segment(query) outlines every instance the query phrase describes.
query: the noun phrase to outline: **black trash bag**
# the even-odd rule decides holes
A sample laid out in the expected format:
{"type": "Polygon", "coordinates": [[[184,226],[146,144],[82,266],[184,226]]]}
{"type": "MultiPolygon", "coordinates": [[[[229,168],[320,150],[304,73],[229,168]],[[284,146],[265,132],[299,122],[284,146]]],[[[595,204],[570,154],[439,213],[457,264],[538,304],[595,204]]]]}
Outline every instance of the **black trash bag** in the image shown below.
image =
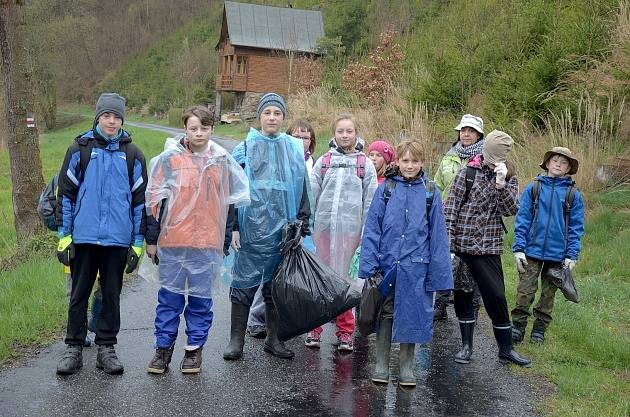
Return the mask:
{"type": "Polygon", "coordinates": [[[579,303],[579,297],[575,283],[571,271],[568,267],[565,267],[561,264],[555,264],[545,263],[542,273],[543,277],[559,288],[567,300],[575,303],[579,303]]]}
{"type": "Polygon", "coordinates": [[[375,325],[377,322],[384,301],[384,297],[378,289],[383,279],[383,275],[379,272],[365,281],[361,296],[360,306],[358,310],[357,325],[360,335],[367,336],[374,332],[375,332],[375,325]]]}
{"type": "Polygon", "coordinates": [[[360,300],[360,292],[352,287],[314,254],[304,249],[300,231],[303,223],[298,221],[287,225],[284,230],[282,251],[284,256],[275,273],[272,284],[272,297],[279,315],[278,336],[282,342],[307,332],[332,320],[342,313],[358,305],[360,300]]]}

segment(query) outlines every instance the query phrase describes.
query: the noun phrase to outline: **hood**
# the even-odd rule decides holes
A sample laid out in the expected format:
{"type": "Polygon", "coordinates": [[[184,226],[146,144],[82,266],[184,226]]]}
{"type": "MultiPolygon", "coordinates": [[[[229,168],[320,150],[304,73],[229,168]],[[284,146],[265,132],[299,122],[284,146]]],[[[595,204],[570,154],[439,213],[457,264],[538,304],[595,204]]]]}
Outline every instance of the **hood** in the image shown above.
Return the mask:
{"type": "MultiPolygon", "coordinates": [[[[357,137],[357,140],[355,146],[355,150],[358,152],[363,152],[363,151],[365,147],[365,142],[361,137],[357,137]]],[[[334,137],[329,142],[329,148],[338,150],[339,154],[343,154],[340,149],[334,137]]]]}

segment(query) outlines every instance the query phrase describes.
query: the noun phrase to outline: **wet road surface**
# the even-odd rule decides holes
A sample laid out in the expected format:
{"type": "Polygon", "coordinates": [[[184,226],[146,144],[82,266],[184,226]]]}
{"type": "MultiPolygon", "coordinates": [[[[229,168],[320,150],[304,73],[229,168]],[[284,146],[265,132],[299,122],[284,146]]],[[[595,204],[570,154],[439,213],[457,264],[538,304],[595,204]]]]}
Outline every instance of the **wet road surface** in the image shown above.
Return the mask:
{"type": "MultiPolygon", "coordinates": [[[[4,417],[23,416],[244,416],[463,416],[536,416],[529,399],[531,393],[527,382],[515,377],[508,368],[498,363],[494,341],[483,335],[476,337],[474,359],[469,366],[456,365],[451,358],[460,342],[454,318],[437,324],[433,346],[416,348],[418,386],[414,389],[402,389],[397,386],[397,345],[393,345],[390,384],[376,387],[369,379],[374,363],[374,339],[355,337],[355,353],[339,354],[333,345],[334,325],[326,324],[320,351],[305,348],[301,337],[287,343],[297,354],[293,361],[281,360],[263,352],[263,340],[247,337],[243,360],[234,362],[223,361],[222,353],[229,339],[229,303],[227,286],[220,285],[215,294],[214,321],[203,355],[203,367],[200,375],[182,375],[178,368],[185,343],[184,326],[182,322],[171,369],[163,375],[149,375],[145,370],[153,354],[153,325],[157,288],[138,277],[125,285],[121,304],[122,324],[117,350],[125,368],[123,376],[110,376],[95,368],[96,347],[84,348],[84,369],[69,377],[55,376],[56,364],[65,346],[61,342],[42,350],[39,355],[26,361],[23,366],[0,373],[0,415],[4,417]]],[[[455,315],[449,306],[449,316],[455,315]]]]}

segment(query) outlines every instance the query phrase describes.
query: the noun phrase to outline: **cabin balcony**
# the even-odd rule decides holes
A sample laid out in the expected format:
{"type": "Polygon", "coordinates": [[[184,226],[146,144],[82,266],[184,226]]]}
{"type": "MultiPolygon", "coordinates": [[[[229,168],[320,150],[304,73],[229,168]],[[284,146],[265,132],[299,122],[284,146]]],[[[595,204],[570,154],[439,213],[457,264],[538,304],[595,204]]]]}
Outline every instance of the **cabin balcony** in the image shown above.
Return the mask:
{"type": "Polygon", "coordinates": [[[247,74],[218,74],[216,81],[216,90],[242,91],[247,91],[247,74]]]}

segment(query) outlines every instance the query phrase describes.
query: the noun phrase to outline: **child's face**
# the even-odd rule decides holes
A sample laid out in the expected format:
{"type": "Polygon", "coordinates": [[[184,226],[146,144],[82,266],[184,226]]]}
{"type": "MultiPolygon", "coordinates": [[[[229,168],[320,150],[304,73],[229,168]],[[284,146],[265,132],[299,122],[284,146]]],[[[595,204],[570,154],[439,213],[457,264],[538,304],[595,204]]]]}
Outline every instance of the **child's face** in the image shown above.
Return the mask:
{"type": "Polygon", "coordinates": [[[192,116],[187,119],[187,122],[185,128],[186,138],[188,142],[190,150],[194,152],[202,151],[206,149],[212,132],[212,126],[203,125],[198,117],[192,116]]]}
{"type": "Polygon", "coordinates": [[[381,153],[377,151],[371,151],[368,156],[369,158],[373,163],[377,171],[381,170],[385,163],[385,160],[381,153]]]}
{"type": "Polygon", "coordinates": [[[549,176],[554,177],[560,177],[566,175],[570,168],[569,159],[564,156],[556,154],[549,158],[546,165],[549,176]]]}
{"type": "Polygon", "coordinates": [[[356,130],[354,124],[351,120],[347,119],[343,119],[338,121],[335,129],[335,138],[337,145],[346,151],[350,151],[355,148],[356,140],[356,130]]]}
{"type": "Polygon", "coordinates": [[[297,128],[290,132],[292,136],[298,139],[302,139],[303,142],[304,152],[308,151],[311,144],[311,134],[307,129],[297,128]]]}
{"type": "Polygon", "coordinates": [[[276,106],[267,106],[260,115],[261,130],[263,134],[268,135],[275,135],[279,133],[281,127],[284,120],[284,116],[280,108],[276,106]]]}
{"type": "Polygon", "coordinates": [[[122,119],[114,113],[107,112],[98,117],[98,125],[103,133],[110,137],[115,136],[118,132],[122,125],[122,119]]]}
{"type": "Polygon", "coordinates": [[[423,162],[419,158],[415,157],[407,150],[398,160],[398,164],[401,174],[404,178],[409,179],[416,177],[423,168],[423,162]]]}
{"type": "Polygon", "coordinates": [[[481,136],[479,132],[472,128],[467,126],[462,128],[459,132],[459,139],[462,144],[462,146],[466,147],[471,145],[477,142],[481,136]]]}

